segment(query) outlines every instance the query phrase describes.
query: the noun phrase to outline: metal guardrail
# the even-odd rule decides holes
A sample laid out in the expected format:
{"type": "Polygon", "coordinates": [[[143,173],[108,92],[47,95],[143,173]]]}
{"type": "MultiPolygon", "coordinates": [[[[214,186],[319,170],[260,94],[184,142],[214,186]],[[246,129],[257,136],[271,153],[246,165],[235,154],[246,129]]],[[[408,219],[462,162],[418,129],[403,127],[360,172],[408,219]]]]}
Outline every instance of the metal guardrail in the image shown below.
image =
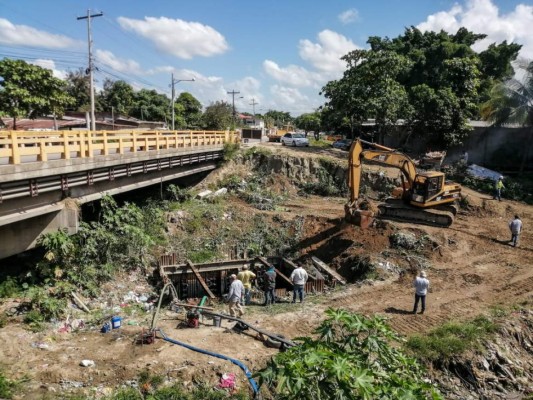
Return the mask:
{"type": "Polygon", "coordinates": [[[91,158],[102,156],[130,154],[161,150],[197,148],[205,146],[222,145],[227,142],[234,142],[236,136],[234,132],[226,131],[135,131],[50,131],[46,132],[24,131],[0,131],[0,165],[16,165],[31,162],[45,162],[51,160],[67,160],[79,158],[91,158]]]}

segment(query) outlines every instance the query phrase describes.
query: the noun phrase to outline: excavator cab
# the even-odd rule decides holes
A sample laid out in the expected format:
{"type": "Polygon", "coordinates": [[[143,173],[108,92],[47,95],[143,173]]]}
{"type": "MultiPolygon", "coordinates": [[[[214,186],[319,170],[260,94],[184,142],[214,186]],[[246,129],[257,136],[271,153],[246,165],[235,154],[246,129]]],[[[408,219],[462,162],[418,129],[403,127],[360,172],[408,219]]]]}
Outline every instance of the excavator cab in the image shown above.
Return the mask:
{"type": "Polygon", "coordinates": [[[431,199],[435,198],[438,194],[442,192],[442,188],[444,181],[444,173],[432,173],[430,174],[419,174],[415,177],[410,195],[411,195],[410,202],[412,205],[416,205],[422,207],[431,199]]]}

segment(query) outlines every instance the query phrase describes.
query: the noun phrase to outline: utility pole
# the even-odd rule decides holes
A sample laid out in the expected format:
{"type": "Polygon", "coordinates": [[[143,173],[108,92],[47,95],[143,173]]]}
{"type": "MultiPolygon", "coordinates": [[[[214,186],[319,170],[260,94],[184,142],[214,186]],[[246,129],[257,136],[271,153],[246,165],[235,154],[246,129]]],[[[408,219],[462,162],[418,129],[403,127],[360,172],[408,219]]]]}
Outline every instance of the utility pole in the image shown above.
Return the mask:
{"type": "Polygon", "coordinates": [[[190,79],[174,79],[173,73],[171,73],[171,90],[172,88],[171,95],[171,101],[172,125],[171,123],[173,132],[174,131],[175,125],[175,111],[174,107],[175,97],[175,84],[176,84],[183,81],[189,81],[194,82],[195,80],[194,78],[190,79]]]}
{"type": "Polygon", "coordinates": [[[94,92],[93,71],[94,67],[92,57],[92,46],[91,23],[91,18],[103,16],[102,12],[95,14],[91,14],[89,8],[87,11],[87,16],[82,17],[78,17],[77,20],[87,19],[88,37],[88,42],[89,64],[88,68],[90,79],[90,89],[91,111],[91,130],[94,131],[96,130],[95,119],[95,105],[94,92]]]}
{"type": "Polygon", "coordinates": [[[252,97],[252,102],[249,104],[253,106],[253,115],[254,127],[256,124],[255,115],[256,117],[255,110],[255,105],[260,104],[254,101],[256,100],[253,98],[252,97]]]}
{"type": "Polygon", "coordinates": [[[235,96],[236,94],[240,94],[240,92],[233,90],[231,92],[229,91],[226,93],[232,95],[232,100],[233,118],[233,129],[235,129],[236,121],[235,101],[235,96]]]}

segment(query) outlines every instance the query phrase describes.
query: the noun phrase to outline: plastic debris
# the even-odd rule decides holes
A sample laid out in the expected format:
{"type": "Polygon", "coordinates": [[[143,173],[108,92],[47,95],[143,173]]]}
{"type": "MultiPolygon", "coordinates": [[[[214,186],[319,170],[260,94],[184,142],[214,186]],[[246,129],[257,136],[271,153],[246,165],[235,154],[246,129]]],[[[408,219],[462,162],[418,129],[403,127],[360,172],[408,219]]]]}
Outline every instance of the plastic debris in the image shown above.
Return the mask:
{"type": "Polygon", "coordinates": [[[31,344],[32,347],[37,348],[44,350],[49,350],[50,346],[47,344],[43,342],[35,342],[31,344]]]}
{"type": "Polygon", "coordinates": [[[234,389],[236,384],[235,375],[234,373],[226,373],[221,376],[220,381],[218,386],[221,388],[230,389],[234,389]]]}
{"type": "Polygon", "coordinates": [[[85,359],[80,361],[80,366],[86,367],[90,367],[95,365],[95,362],[93,360],[85,359]]]}

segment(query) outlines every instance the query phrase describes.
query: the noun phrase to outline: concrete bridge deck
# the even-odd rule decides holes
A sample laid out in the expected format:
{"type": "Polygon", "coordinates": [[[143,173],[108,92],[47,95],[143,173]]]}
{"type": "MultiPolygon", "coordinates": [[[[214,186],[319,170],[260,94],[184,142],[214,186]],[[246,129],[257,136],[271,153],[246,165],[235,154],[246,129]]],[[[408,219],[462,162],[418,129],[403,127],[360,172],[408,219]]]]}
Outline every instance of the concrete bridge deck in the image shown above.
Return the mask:
{"type": "Polygon", "coordinates": [[[234,133],[227,131],[180,132],[176,131],[120,131],[110,132],[70,131],[40,132],[18,131],[0,131],[0,258],[15,254],[35,246],[38,237],[43,233],[63,228],[74,234],[78,227],[78,209],[72,205],[96,200],[107,194],[111,195],[137,189],[214,169],[223,156],[223,144],[236,141],[234,133]]]}

